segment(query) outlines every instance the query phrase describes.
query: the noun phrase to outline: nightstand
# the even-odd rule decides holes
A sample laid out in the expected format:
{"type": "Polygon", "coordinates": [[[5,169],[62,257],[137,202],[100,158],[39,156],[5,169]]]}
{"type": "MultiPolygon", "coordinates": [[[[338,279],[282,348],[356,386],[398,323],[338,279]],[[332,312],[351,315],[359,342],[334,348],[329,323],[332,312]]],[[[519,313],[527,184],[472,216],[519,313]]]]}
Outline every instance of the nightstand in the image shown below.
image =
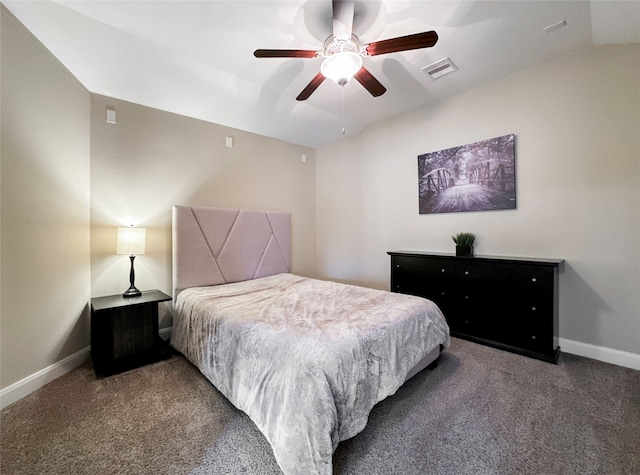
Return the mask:
{"type": "Polygon", "coordinates": [[[171,300],[171,297],[158,290],[143,291],[140,296],[125,298],[121,294],[91,299],[91,352],[94,369],[97,374],[112,374],[161,360],[170,357],[170,352],[167,344],[158,335],[158,303],[171,300]]]}

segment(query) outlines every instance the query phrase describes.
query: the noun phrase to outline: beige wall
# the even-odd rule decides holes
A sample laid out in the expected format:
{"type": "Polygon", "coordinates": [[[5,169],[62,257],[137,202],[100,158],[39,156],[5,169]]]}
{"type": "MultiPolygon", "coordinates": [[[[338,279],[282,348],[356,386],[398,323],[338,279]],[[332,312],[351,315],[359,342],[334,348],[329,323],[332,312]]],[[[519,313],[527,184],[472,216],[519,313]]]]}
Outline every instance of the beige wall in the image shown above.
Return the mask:
{"type": "MultiPolygon", "coordinates": [[[[142,290],[157,288],[171,295],[171,208],[174,204],[286,210],[292,212],[292,264],[294,273],[315,275],[315,153],[312,149],[98,95],[92,95],[91,114],[91,256],[92,296],[99,296],[120,293],[128,288],[129,258],[115,255],[115,227],[132,224],[147,227],[147,252],[136,259],[136,287],[142,290]],[[116,125],[106,122],[106,107],[116,109],[116,125]],[[227,135],[233,138],[233,148],[227,148],[225,144],[227,135]],[[308,156],[305,164],[300,157],[308,156]]],[[[161,326],[170,325],[169,320],[162,318],[161,326]]]]}
{"type": "Polygon", "coordinates": [[[89,245],[89,129],[90,95],[78,82],[4,7],[0,5],[1,29],[1,226],[0,387],[4,388],[87,347],[89,343],[88,303],[90,294],[89,245]]]}
{"type": "Polygon", "coordinates": [[[389,258],[385,251],[403,249],[454,252],[451,235],[464,230],[479,234],[476,254],[563,258],[567,260],[560,277],[560,337],[575,341],[640,354],[640,44],[591,48],[421,110],[380,123],[355,137],[316,150],[318,276],[389,288],[389,258]],[[417,191],[417,155],[511,133],[517,134],[517,210],[434,215],[419,215],[417,191]]]}

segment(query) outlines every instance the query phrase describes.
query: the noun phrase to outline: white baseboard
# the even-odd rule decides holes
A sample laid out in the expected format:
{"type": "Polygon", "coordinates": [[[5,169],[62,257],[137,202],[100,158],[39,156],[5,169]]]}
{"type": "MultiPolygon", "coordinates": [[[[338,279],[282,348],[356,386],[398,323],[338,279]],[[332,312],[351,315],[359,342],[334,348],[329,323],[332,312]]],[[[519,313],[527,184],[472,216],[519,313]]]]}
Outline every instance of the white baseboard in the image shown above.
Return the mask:
{"type": "Polygon", "coordinates": [[[559,343],[562,352],[573,354],[590,358],[600,361],[637,370],[640,370],[640,354],[633,353],[574,341],[562,338],[559,338],[559,343]]]}
{"type": "Polygon", "coordinates": [[[5,388],[0,391],[0,409],[3,409],[29,394],[70,371],[76,368],[90,359],[90,346],[79,351],[5,388]]]}
{"type": "MultiPolygon", "coordinates": [[[[27,377],[1,390],[0,391],[0,409],[3,409],[29,394],[70,371],[76,368],[90,359],[91,347],[87,347],[78,352],[67,357],[62,360],[27,377]]],[[[172,327],[159,329],[159,336],[166,341],[170,338],[172,327]]]]}

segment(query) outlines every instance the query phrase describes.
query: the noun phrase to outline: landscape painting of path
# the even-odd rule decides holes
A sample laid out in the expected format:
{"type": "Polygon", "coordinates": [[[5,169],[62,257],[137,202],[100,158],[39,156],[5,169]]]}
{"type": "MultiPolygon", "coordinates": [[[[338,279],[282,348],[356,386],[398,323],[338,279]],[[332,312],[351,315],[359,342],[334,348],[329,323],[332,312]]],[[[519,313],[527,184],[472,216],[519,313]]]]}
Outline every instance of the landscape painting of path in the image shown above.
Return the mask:
{"type": "Polygon", "coordinates": [[[418,155],[419,205],[419,214],[463,212],[512,209],[516,209],[515,146],[515,135],[511,134],[482,141],[434,152],[418,155]]]}

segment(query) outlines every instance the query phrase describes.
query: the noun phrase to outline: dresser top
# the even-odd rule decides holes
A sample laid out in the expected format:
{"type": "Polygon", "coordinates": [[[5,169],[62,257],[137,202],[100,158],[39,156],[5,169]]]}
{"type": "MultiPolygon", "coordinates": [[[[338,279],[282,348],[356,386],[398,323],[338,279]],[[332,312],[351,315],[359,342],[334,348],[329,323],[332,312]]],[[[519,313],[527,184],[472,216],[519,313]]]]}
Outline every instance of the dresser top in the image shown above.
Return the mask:
{"type": "Polygon", "coordinates": [[[560,266],[564,261],[564,259],[546,258],[519,257],[517,256],[493,256],[485,255],[463,256],[457,256],[453,253],[430,252],[424,251],[416,251],[400,250],[398,251],[388,251],[387,254],[391,256],[434,257],[470,261],[484,261],[515,262],[551,266],[560,266]]]}

